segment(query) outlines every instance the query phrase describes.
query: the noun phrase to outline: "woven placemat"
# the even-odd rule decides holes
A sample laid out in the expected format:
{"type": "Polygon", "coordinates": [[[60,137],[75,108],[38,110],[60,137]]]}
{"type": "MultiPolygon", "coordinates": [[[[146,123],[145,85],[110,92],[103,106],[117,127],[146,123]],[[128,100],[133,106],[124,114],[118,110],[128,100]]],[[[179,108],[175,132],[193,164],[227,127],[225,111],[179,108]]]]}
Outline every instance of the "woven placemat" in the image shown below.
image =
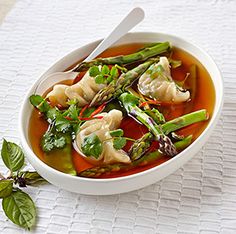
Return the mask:
{"type": "MultiPolygon", "coordinates": [[[[146,19],[134,30],[139,31],[159,31],[178,35],[196,43],[209,52],[217,63],[224,77],[225,91],[225,102],[223,112],[216,128],[206,145],[193,159],[173,174],[155,184],[137,191],[119,195],[107,196],[89,196],[74,194],[63,190],[49,184],[33,188],[28,187],[27,190],[35,201],[38,209],[38,218],[36,226],[31,233],[122,233],[202,233],[236,233],[236,74],[236,32],[235,28],[236,16],[236,1],[189,1],[185,0],[177,1],[166,0],[162,1],[146,0],[128,1],[124,0],[114,1],[105,0],[101,1],[52,0],[48,1],[38,0],[19,0],[13,9],[0,27],[0,136],[20,143],[18,132],[18,113],[22,100],[28,89],[42,72],[63,55],[80,46],[106,35],[115,24],[134,6],[142,6],[146,13],[146,19]]],[[[7,220],[1,208],[0,210],[0,233],[22,233],[26,232],[7,220]]],[[[0,171],[5,170],[1,161],[0,171]]]]}

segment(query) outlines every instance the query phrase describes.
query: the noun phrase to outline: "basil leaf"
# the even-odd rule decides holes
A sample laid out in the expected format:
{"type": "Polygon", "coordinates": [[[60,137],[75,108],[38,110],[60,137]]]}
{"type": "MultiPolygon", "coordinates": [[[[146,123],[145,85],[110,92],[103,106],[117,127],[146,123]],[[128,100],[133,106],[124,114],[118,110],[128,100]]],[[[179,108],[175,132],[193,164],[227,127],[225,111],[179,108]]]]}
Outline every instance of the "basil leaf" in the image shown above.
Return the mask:
{"type": "Polygon", "coordinates": [[[81,149],[84,154],[89,157],[93,157],[97,159],[101,154],[103,149],[101,140],[99,138],[96,134],[92,133],[94,134],[89,135],[89,136],[84,138],[84,141],[81,146],[81,149]]]}
{"type": "Polygon", "coordinates": [[[14,191],[7,197],[3,198],[2,202],[2,206],[5,213],[8,218],[14,223],[22,227],[29,229],[34,225],[36,218],[36,209],[34,203],[28,194],[27,194],[20,190],[16,190],[18,191],[14,191]]]}
{"type": "Polygon", "coordinates": [[[113,146],[116,150],[120,150],[121,149],[125,146],[127,141],[126,142],[126,138],[122,137],[118,137],[114,139],[113,142],[113,146]]]}
{"type": "Polygon", "coordinates": [[[0,181],[0,198],[3,198],[9,196],[12,192],[13,184],[13,180],[7,179],[3,179],[1,180],[0,181]]]}
{"type": "Polygon", "coordinates": [[[47,181],[39,175],[36,171],[22,171],[18,173],[18,177],[23,178],[25,180],[25,184],[28,185],[32,185],[42,181],[47,181]]]}
{"type": "Polygon", "coordinates": [[[115,129],[117,130],[110,131],[110,135],[113,137],[119,137],[123,136],[124,132],[122,129],[115,129]]]}
{"type": "Polygon", "coordinates": [[[98,67],[96,66],[94,66],[90,68],[89,71],[89,75],[92,77],[94,77],[100,74],[100,71],[98,67]]]}
{"type": "Polygon", "coordinates": [[[7,167],[9,169],[13,172],[18,170],[23,166],[24,162],[24,155],[21,148],[16,144],[11,142],[7,142],[4,138],[3,141],[3,143],[1,153],[2,158],[4,163],[7,167]]]}
{"type": "Polygon", "coordinates": [[[46,112],[50,109],[50,105],[48,103],[42,96],[38,95],[31,95],[29,99],[30,99],[30,103],[35,107],[41,112],[46,112]]]}

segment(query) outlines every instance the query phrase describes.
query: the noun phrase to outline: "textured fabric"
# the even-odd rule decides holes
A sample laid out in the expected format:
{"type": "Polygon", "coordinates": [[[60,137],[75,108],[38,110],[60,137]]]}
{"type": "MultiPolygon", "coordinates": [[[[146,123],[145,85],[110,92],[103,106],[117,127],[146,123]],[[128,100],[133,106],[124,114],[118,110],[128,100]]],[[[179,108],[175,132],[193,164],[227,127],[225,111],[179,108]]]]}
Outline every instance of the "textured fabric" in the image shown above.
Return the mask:
{"type": "MultiPolygon", "coordinates": [[[[110,196],[87,196],[70,193],[49,184],[27,189],[38,207],[38,219],[33,233],[115,233],[123,234],[136,233],[236,233],[236,103],[236,45],[235,41],[236,33],[236,1],[190,1],[184,0],[176,1],[136,0],[102,1],[92,0],[83,1],[69,0],[65,1],[53,0],[48,1],[38,0],[19,0],[4,22],[0,27],[0,136],[19,143],[18,126],[18,117],[19,107],[27,90],[42,72],[63,55],[78,47],[96,39],[103,37],[110,31],[110,27],[118,22],[128,10],[137,5],[142,6],[146,13],[146,18],[140,25],[136,27],[134,31],[159,31],[178,35],[196,43],[209,52],[217,63],[224,77],[225,91],[225,102],[223,112],[216,128],[211,137],[202,150],[189,162],[173,174],[155,184],[139,190],[125,194],[110,196]]],[[[0,233],[27,233],[6,219],[2,209],[0,209],[0,233]]],[[[0,171],[5,170],[1,161],[0,171]]]]}

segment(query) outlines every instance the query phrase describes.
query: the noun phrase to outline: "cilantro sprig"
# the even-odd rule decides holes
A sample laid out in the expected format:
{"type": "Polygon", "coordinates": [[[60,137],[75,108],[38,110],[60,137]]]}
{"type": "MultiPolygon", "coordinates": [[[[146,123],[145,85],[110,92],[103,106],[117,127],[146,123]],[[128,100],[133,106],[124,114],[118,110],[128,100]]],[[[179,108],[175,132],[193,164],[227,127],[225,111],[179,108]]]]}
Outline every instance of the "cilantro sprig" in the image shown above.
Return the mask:
{"type": "Polygon", "coordinates": [[[102,143],[98,136],[94,133],[86,137],[85,138],[81,146],[81,149],[84,154],[89,157],[93,157],[97,159],[98,159],[102,152],[103,148],[102,143]]]}

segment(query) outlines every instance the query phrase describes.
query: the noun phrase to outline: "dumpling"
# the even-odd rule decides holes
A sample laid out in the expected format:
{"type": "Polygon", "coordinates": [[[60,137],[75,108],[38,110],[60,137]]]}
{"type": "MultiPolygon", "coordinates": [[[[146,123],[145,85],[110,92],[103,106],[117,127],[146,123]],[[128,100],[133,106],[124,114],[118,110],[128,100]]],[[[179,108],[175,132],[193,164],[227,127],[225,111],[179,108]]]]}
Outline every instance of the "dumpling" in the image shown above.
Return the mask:
{"type": "Polygon", "coordinates": [[[91,101],[100,89],[104,88],[107,85],[103,84],[98,84],[96,83],[94,77],[89,76],[89,71],[86,72],[86,73],[80,81],[73,85],[69,86],[60,84],[54,85],[53,90],[47,94],[47,98],[49,98],[49,100],[55,104],[60,104],[64,107],[68,106],[67,105],[67,100],[70,99],[76,99],[78,102],[78,106],[83,106],[91,102],[91,101]]]}
{"type": "Polygon", "coordinates": [[[105,86],[105,84],[97,84],[95,81],[94,77],[92,77],[89,75],[89,71],[88,71],[81,80],[77,83],[71,86],[67,87],[67,88],[65,91],[66,96],[70,99],[74,99],[78,100],[78,104],[79,106],[83,106],[91,102],[91,101],[100,89],[104,88],[105,86]]]}
{"type": "Polygon", "coordinates": [[[117,129],[119,127],[123,117],[122,116],[122,112],[118,110],[111,110],[110,112],[106,113],[100,113],[99,116],[103,115],[103,119],[95,119],[88,121],[87,121],[81,126],[80,130],[77,134],[75,141],[76,147],[77,147],[81,150],[81,146],[84,141],[85,137],[87,137],[92,134],[96,134],[102,143],[103,147],[103,148],[102,152],[98,158],[99,159],[96,159],[92,157],[86,157],[91,163],[96,164],[108,164],[120,162],[125,163],[129,163],[131,162],[129,157],[125,151],[121,150],[116,150],[113,146],[113,141],[109,131],[117,129]]]}
{"type": "Polygon", "coordinates": [[[160,57],[160,61],[158,63],[151,65],[149,69],[140,77],[138,84],[138,88],[142,94],[149,97],[159,101],[168,102],[172,102],[176,103],[183,102],[187,101],[190,97],[190,93],[189,91],[185,91],[180,87],[176,85],[171,76],[171,74],[169,62],[167,58],[165,57],[160,57]]]}
{"type": "Polygon", "coordinates": [[[54,105],[59,104],[63,106],[64,107],[68,106],[67,105],[67,102],[68,98],[65,93],[65,89],[66,90],[68,86],[66,85],[60,84],[56,84],[58,85],[54,85],[53,90],[47,94],[46,98],[48,98],[50,102],[54,105]]]}

